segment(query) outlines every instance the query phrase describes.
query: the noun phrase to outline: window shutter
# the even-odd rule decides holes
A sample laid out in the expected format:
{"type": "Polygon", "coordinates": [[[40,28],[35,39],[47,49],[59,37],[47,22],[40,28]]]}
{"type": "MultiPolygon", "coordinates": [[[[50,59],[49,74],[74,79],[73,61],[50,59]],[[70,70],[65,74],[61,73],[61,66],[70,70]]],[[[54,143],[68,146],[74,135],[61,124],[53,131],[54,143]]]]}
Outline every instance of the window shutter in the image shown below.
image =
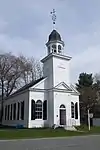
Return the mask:
{"type": "Polygon", "coordinates": [[[43,120],[47,120],[47,101],[46,99],[43,103],[43,120]]]}
{"type": "Polygon", "coordinates": [[[78,119],[78,103],[76,101],[75,106],[75,119],[78,119]]]}
{"type": "Polygon", "coordinates": [[[75,116],[75,109],[74,104],[75,103],[71,102],[71,117],[74,118],[75,116]]]}
{"type": "Polygon", "coordinates": [[[24,120],[24,101],[22,101],[21,104],[21,120],[24,120]]]}
{"type": "Polygon", "coordinates": [[[31,120],[35,120],[35,101],[33,100],[31,100],[31,120]]]}

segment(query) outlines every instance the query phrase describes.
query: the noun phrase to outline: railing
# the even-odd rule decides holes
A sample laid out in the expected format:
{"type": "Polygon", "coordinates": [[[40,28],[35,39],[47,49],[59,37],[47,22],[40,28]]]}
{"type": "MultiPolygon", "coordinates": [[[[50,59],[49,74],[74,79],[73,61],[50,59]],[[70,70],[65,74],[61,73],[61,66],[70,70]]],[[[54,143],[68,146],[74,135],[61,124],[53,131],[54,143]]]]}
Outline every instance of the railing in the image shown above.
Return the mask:
{"type": "Polygon", "coordinates": [[[69,119],[66,121],[66,125],[69,126],[76,126],[76,120],[74,119],[69,119]]]}

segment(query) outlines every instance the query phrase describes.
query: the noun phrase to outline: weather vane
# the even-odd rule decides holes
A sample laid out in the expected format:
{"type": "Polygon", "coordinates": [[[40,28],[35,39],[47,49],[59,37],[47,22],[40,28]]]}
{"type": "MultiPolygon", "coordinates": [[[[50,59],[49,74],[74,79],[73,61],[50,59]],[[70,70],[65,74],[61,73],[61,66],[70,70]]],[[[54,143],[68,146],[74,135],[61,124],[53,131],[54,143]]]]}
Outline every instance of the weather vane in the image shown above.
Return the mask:
{"type": "Polygon", "coordinates": [[[53,9],[52,13],[51,11],[52,16],[53,26],[54,27],[56,23],[56,18],[57,18],[55,13],[56,13],[55,9],[53,9]]]}

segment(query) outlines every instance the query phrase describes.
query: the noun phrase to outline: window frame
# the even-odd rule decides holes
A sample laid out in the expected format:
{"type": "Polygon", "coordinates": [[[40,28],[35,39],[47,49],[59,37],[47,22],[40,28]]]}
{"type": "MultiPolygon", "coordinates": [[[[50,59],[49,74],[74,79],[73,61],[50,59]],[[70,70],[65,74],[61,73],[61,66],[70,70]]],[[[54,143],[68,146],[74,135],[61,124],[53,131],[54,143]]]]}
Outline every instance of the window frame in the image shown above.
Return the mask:
{"type": "Polygon", "coordinates": [[[61,53],[62,49],[61,45],[58,45],[58,53],[61,53]],[[60,47],[60,48],[59,49],[59,47],[60,47]]]}
{"type": "Polygon", "coordinates": [[[43,120],[43,102],[41,100],[37,100],[35,103],[35,120],[43,120]],[[41,104],[38,104],[39,101],[41,104]],[[37,110],[37,109],[41,109],[42,110],[37,110]],[[41,107],[39,106],[37,105],[41,105],[41,107]],[[41,115],[40,116],[40,114],[41,114],[41,115]]]}
{"type": "Polygon", "coordinates": [[[53,53],[57,53],[57,48],[56,44],[53,44],[52,47],[52,51],[53,53]]]}

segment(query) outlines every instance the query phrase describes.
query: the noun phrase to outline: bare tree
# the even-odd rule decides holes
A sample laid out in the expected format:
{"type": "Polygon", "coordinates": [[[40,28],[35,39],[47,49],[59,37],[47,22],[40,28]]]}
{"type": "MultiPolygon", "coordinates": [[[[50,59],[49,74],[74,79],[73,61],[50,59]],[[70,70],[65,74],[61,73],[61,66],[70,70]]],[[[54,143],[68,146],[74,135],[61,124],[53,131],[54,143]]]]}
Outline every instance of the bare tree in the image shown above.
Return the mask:
{"type": "Polygon", "coordinates": [[[18,57],[13,55],[10,53],[8,53],[4,54],[6,53],[0,55],[0,85],[2,98],[0,99],[2,99],[1,110],[1,120],[2,122],[3,112],[3,103],[4,97],[7,97],[13,93],[13,91],[18,89],[24,85],[32,81],[32,80],[36,80],[36,79],[41,77],[42,73],[42,70],[39,62],[32,58],[30,59],[31,58],[26,58],[23,56],[18,56],[18,57]]]}
{"type": "Polygon", "coordinates": [[[22,60],[23,58],[26,63],[27,61],[28,67],[27,65],[28,69],[24,72],[23,71],[23,75],[22,79],[24,82],[24,84],[26,84],[32,81],[34,81],[42,77],[43,76],[42,67],[42,66],[39,61],[33,58],[34,57],[28,58],[26,58],[22,56],[22,60]]]}
{"type": "Polygon", "coordinates": [[[32,81],[38,79],[42,77],[42,67],[38,60],[36,60],[32,57],[33,58],[27,58],[23,56],[22,55],[17,57],[18,56],[15,56],[10,53],[5,53],[7,54],[1,54],[0,57],[0,84],[1,88],[3,87],[4,92],[2,92],[6,94],[4,95],[8,97],[13,91],[18,89],[24,85],[31,82],[32,81]]]}

